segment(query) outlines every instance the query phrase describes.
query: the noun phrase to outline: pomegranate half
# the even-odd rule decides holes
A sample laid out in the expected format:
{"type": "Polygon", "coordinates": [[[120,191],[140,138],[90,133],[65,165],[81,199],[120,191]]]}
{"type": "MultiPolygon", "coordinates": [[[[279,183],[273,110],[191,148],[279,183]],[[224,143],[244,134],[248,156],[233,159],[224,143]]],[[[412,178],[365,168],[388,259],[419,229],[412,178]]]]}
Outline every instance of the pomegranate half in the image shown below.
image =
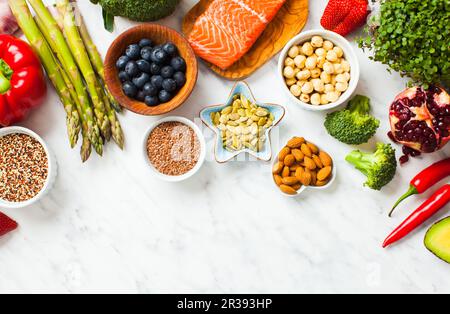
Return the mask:
{"type": "Polygon", "coordinates": [[[404,91],[396,97],[390,108],[390,119],[391,131],[388,135],[394,141],[404,145],[403,150],[404,155],[400,160],[402,164],[409,160],[409,156],[414,157],[424,153],[432,153],[442,148],[450,139],[450,96],[443,88],[436,86],[431,86],[426,90],[421,87],[415,86],[404,91]]]}

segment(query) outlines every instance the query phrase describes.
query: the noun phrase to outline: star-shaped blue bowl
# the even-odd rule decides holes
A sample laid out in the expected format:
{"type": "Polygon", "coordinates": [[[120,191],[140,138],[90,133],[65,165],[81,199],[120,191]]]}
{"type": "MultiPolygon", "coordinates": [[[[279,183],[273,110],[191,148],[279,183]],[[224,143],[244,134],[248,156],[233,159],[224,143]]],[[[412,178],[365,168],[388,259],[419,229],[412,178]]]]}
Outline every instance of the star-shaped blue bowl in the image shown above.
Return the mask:
{"type": "Polygon", "coordinates": [[[270,133],[273,127],[277,125],[283,118],[285,114],[285,108],[279,105],[257,102],[252,93],[247,83],[245,82],[237,82],[233,88],[231,93],[226,103],[222,105],[211,106],[204,109],[200,112],[200,118],[210,129],[214,131],[216,135],[214,152],[216,161],[220,163],[225,163],[242,153],[246,153],[262,161],[270,161],[272,158],[272,150],[271,146],[270,133]],[[216,127],[211,119],[211,113],[220,111],[226,107],[232,105],[234,96],[243,94],[250,102],[254,103],[263,108],[267,109],[275,118],[272,127],[268,128],[265,133],[266,138],[266,142],[262,151],[256,152],[247,148],[236,151],[229,151],[224,148],[222,142],[221,131],[216,127]]]}

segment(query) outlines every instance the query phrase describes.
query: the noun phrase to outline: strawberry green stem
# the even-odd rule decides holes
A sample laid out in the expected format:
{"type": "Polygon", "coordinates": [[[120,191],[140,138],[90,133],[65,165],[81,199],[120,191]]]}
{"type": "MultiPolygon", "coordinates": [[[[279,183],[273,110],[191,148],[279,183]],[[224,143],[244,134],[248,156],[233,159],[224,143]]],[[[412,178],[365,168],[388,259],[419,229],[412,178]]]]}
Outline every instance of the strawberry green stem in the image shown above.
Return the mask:
{"type": "Polygon", "coordinates": [[[11,68],[9,66],[4,60],[0,59],[0,94],[2,95],[8,92],[11,88],[11,82],[10,82],[13,72],[11,68]]]}

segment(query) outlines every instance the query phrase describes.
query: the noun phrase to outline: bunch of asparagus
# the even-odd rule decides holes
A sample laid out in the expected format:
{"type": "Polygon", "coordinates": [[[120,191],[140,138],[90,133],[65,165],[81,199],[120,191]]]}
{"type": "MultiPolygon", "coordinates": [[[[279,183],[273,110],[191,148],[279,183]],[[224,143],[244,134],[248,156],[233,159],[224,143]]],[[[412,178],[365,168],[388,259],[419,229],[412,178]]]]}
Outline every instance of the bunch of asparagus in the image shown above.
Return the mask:
{"type": "Polygon", "coordinates": [[[124,143],[124,135],[116,114],[122,108],[109,92],[105,82],[103,61],[89,34],[85,24],[81,16],[75,14],[75,4],[68,0],[56,0],[55,10],[49,10],[41,0],[28,0],[35,13],[34,18],[30,10],[26,0],[8,0],[11,9],[20,27],[30,43],[40,57],[42,63],[62,102],[67,115],[66,124],[71,147],[75,146],[78,141],[80,130],[82,135],[81,156],[83,163],[90,157],[92,145],[99,155],[103,155],[103,145],[112,138],[122,150],[124,143]]]}

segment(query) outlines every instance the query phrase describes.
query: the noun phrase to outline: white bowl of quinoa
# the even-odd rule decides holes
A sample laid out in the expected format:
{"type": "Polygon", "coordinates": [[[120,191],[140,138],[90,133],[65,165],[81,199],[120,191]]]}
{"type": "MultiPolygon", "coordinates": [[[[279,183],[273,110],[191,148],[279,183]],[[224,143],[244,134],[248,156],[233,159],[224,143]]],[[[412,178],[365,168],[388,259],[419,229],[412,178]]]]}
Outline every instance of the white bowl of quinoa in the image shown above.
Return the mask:
{"type": "Polygon", "coordinates": [[[162,119],[152,124],[145,134],[143,142],[143,150],[145,159],[155,177],[168,182],[178,182],[183,181],[191,177],[199,171],[204,162],[206,154],[206,145],[204,137],[200,128],[190,120],[182,117],[171,116],[162,119]]]}
{"type": "Polygon", "coordinates": [[[57,169],[56,163],[48,147],[41,137],[34,132],[26,128],[20,127],[8,127],[0,129],[0,208],[8,208],[13,209],[27,207],[38,201],[49,192],[52,187],[56,177],[57,169]]]}

